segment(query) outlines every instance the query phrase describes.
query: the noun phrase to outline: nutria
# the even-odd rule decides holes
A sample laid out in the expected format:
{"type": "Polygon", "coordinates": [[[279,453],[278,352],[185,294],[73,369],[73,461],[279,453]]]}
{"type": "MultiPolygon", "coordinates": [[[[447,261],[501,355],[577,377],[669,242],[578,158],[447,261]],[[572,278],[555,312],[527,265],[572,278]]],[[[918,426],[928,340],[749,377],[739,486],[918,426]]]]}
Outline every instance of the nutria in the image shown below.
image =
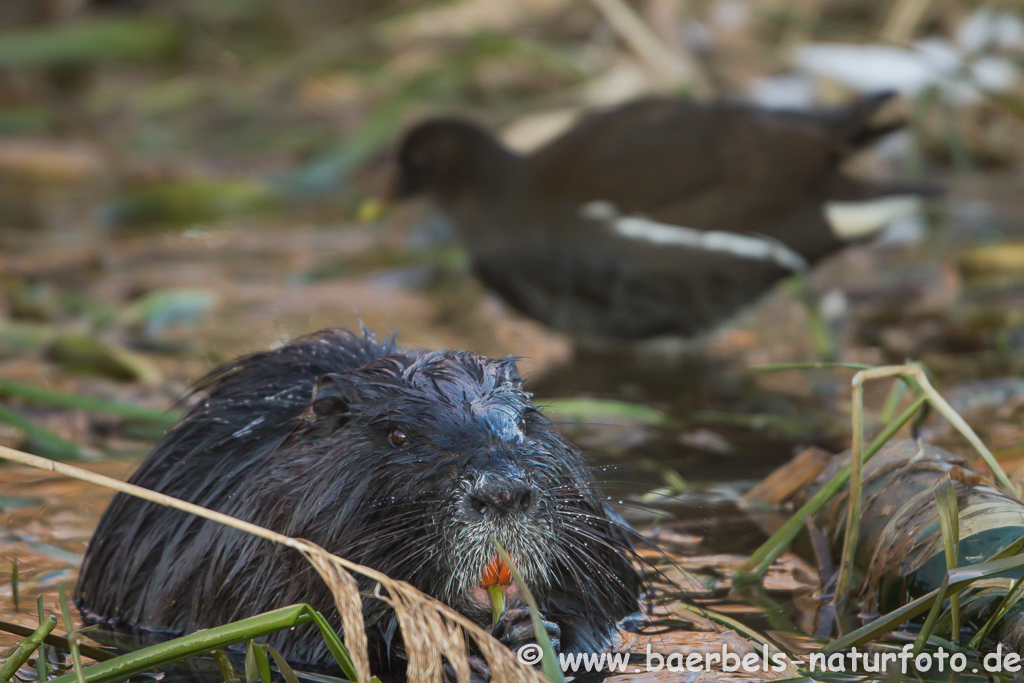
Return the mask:
{"type": "MultiPolygon", "coordinates": [[[[524,393],[514,358],[490,359],[465,351],[416,351],[342,330],[326,330],[272,351],[249,355],[214,370],[196,387],[203,397],[145,460],[130,482],[314,542],[339,555],[408,582],[489,628],[492,609],[480,577],[495,555],[491,534],[505,547],[537,599],[554,644],[564,652],[596,652],[607,646],[617,621],[637,609],[640,578],[632,562],[631,530],[598,492],[586,459],[557,433],[524,393]]],[[[118,493],[104,514],[86,552],[74,598],[86,622],[125,632],[161,637],[189,633],[295,603],[308,602],[340,630],[340,619],[326,586],[298,552],[197,517],[118,493]]],[[[402,649],[394,616],[380,599],[366,597],[364,609],[373,661],[382,673],[402,675],[402,649]]],[[[288,660],[304,667],[330,671],[333,660],[316,629],[305,626],[267,638],[288,660]]],[[[494,632],[514,650],[529,641],[528,616],[514,593],[494,632]]]]}

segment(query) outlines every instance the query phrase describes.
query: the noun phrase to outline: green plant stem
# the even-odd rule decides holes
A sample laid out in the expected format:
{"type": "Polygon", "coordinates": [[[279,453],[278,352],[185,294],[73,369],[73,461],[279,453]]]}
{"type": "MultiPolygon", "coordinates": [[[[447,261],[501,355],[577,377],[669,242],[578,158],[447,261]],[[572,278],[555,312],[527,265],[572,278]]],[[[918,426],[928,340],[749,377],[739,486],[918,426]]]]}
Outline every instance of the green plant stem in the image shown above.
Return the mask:
{"type": "Polygon", "coordinates": [[[852,379],[852,398],[851,421],[853,426],[850,465],[850,484],[847,502],[847,512],[844,541],[835,590],[836,613],[842,612],[848,600],[854,567],[857,544],[859,538],[863,475],[863,437],[864,433],[863,416],[863,376],[866,371],[859,371],[852,379]]]}
{"type": "Polygon", "coordinates": [[[21,641],[15,650],[0,667],[0,681],[9,681],[18,670],[29,658],[34,650],[40,646],[47,635],[53,631],[57,622],[56,617],[51,616],[42,623],[32,634],[21,641]]]}
{"type": "Polygon", "coordinates": [[[1013,497],[1017,497],[1013,484],[991,452],[967,423],[938,392],[931,384],[922,366],[915,363],[913,375],[934,408],[945,418],[965,437],[978,452],[989,467],[999,484],[1013,497]]]}
{"type": "MultiPolygon", "coordinates": [[[[47,681],[49,674],[45,654],[45,637],[39,644],[36,662],[38,677],[37,681],[47,681]]],[[[43,594],[37,595],[37,614],[40,628],[47,620],[44,614],[44,607],[43,594]]]]}
{"type": "Polygon", "coordinates": [[[59,601],[64,621],[68,642],[74,665],[73,674],[78,683],[85,683],[83,671],[84,667],[78,645],[77,633],[74,629],[64,584],[59,585],[59,601]]]}
{"type": "MultiPolygon", "coordinates": [[[[117,657],[111,652],[83,644],[79,644],[80,652],[93,659],[99,661],[103,661],[117,657]]],[[[0,631],[23,637],[31,635],[34,630],[32,628],[0,620],[0,631]]],[[[51,633],[45,640],[44,643],[53,647],[69,651],[70,647],[66,637],[51,633]]],[[[42,607],[40,604],[39,609],[42,615],[42,607]]],[[[39,597],[41,602],[42,596],[39,597]]]]}

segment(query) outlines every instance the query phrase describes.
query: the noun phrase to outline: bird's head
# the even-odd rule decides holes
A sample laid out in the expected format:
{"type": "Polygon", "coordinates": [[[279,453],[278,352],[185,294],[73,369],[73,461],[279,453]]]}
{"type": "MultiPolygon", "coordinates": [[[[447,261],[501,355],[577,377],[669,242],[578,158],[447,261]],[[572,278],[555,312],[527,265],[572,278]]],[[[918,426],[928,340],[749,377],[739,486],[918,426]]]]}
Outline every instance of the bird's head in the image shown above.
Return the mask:
{"type": "Polygon", "coordinates": [[[466,193],[476,192],[502,178],[515,163],[516,157],[486,129],[469,121],[452,118],[437,118],[428,120],[410,129],[399,144],[397,152],[397,172],[392,191],[393,196],[398,199],[408,198],[421,194],[428,194],[443,206],[455,203],[466,193]]]}

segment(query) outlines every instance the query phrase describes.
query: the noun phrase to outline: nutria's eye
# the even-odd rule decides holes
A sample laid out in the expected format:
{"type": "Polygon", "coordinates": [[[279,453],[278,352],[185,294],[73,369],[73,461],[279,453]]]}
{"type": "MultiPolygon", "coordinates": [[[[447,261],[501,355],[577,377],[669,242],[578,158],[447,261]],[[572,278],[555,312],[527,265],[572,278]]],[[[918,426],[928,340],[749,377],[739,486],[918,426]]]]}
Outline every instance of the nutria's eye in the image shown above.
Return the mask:
{"type": "Polygon", "coordinates": [[[517,423],[517,427],[521,432],[525,432],[527,424],[525,415],[520,417],[517,423]]]}
{"type": "Polygon", "coordinates": [[[389,440],[392,445],[399,448],[407,442],[408,438],[404,431],[398,428],[394,428],[389,435],[389,440]]]}

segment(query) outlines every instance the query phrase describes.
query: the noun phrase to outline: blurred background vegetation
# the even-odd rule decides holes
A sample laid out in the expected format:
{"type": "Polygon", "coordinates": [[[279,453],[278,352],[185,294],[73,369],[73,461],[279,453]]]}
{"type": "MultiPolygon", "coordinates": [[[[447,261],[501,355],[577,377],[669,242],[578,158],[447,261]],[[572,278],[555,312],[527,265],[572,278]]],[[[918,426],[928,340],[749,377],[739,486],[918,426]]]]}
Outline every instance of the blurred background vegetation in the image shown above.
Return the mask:
{"type": "MultiPolygon", "coordinates": [[[[536,378],[570,357],[567,341],[512,313],[476,282],[447,225],[425,206],[382,206],[392,144],[403,127],[430,113],[467,113],[497,129],[517,148],[530,149],[560,131],[581,111],[651,92],[747,100],[768,107],[807,107],[843,102],[861,93],[893,88],[903,94],[893,108],[911,124],[857,161],[863,173],[939,179],[948,191],[925,215],[893,227],[876,248],[853,249],[815,274],[844,360],[874,363],[919,358],[951,382],[1011,377],[1024,368],[1024,16],[1018,3],[959,0],[493,0],[5,0],[0,5],[0,373],[5,381],[164,409],[181,396],[189,382],[220,360],[330,325],[357,326],[361,320],[382,335],[396,329],[409,346],[466,346],[485,353],[522,355],[526,375],[536,378]]],[[[749,364],[811,358],[801,307],[784,291],[708,340],[706,358],[749,364]]],[[[8,384],[0,441],[38,449],[40,439],[116,452],[125,419],[57,409],[8,384]]],[[[548,395],[599,394],[630,400],[658,400],[657,388],[621,377],[599,391],[578,373],[545,388],[548,395]]],[[[783,374],[755,380],[762,389],[811,397],[813,382],[783,374]]],[[[707,394],[696,389],[686,407],[709,407],[707,394]]],[[[136,429],[146,444],[156,432],[136,429]]]]}

